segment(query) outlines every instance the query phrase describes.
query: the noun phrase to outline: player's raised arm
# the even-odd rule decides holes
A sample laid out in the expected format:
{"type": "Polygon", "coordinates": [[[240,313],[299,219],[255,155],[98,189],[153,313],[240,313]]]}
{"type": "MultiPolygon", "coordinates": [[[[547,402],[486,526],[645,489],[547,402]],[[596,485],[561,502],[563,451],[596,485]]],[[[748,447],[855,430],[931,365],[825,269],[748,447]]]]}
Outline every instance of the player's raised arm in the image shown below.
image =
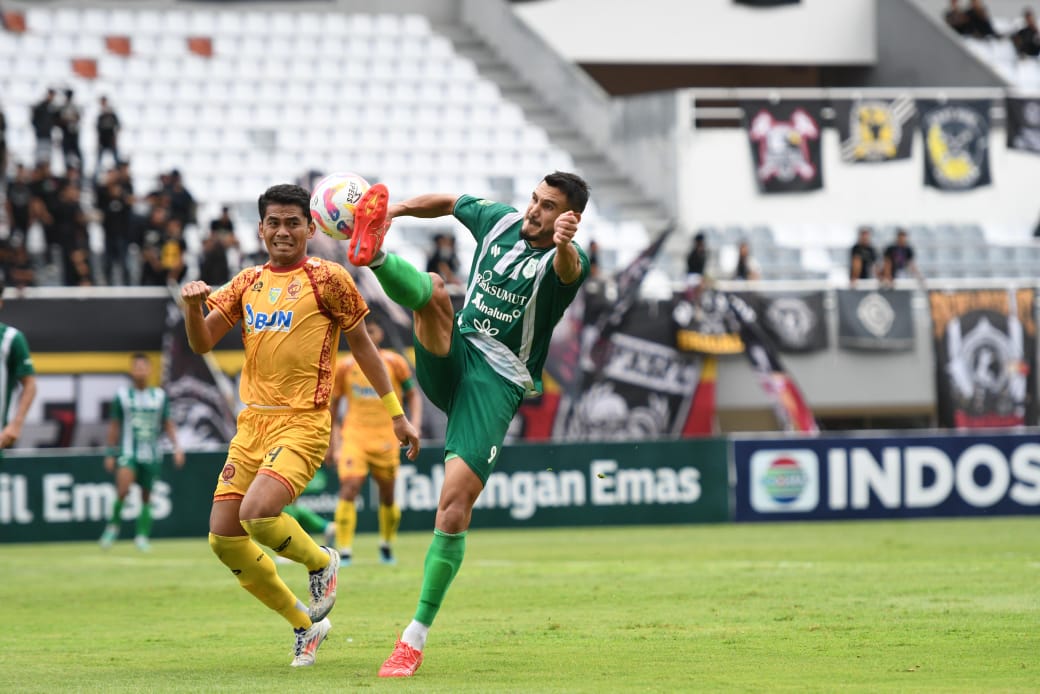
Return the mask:
{"type": "Polygon", "coordinates": [[[209,352],[231,328],[231,324],[217,311],[211,311],[208,315],[204,315],[202,307],[211,292],[211,288],[207,283],[196,280],[185,284],[181,290],[181,308],[185,318],[185,326],[189,344],[194,353],[202,354],[209,352]]]}
{"type": "Polygon", "coordinates": [[[381,398],[393,420],[394,431],[400,444],[409,446],[407,454],[410,460],[416,460],[420,447],[418,432],[404,414],[402,406],[394,392],[386,366],[376,347],[368,333],[363,320],[359,322],[355,327],[345,333],[352,355],[364,374],[381,398]]]}

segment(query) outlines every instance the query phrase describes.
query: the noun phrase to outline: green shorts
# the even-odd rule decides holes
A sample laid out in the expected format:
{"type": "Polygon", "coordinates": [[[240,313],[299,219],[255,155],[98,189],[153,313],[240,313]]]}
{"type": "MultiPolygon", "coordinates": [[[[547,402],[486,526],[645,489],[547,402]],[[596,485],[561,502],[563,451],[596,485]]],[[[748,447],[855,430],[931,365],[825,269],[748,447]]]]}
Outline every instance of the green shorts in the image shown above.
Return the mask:
{"type": "Polygon", "coordinates": [[[117,459],[118,467],[127,467],[133,470],[136,484],[146,491],[151,491],[153,485],[160,477],[160,471],[161,465],[160,461],[150,462],[144,463],[128,457],[121,456],[117,459]]]}
{"type": "Polygon", "coordinates": [[[493,469],[509,426],[523,399],[524,392],[521,387],[504,379],[487,363],[486,358],[459,333],[457,325],[453,325],[450,353],[442,357],[431,354],[415,339],[415,358],[417,379],[427,398],[447,415],[447,427],[445,445],[445,461],[456,456],[462,459],[485,484],[493,469]]]}

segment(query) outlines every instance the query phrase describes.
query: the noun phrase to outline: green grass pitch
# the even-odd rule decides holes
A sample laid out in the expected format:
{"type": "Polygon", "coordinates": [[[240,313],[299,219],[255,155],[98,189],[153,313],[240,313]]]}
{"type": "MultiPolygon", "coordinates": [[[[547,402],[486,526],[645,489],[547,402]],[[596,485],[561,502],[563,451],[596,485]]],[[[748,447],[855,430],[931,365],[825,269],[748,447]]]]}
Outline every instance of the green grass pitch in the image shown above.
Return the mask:
{"type": "MultiPolygon", "coordinates": [[[[1040,518],[1026,518],[514,530],[476,529],[469,535],[466,559],[430,636],[425,663],[411,681],[379,680],[375,673],[414,610],[429,533],[407,533],[399,539],[397,567],[378,564],[374,537],[364,534],[355,544],[355,565],[341,570],[339,601],[330,617],[334,627],[311,669],[290,669],[291,632],[283,620],[246,593],[211,553],[204,539],[155,541],[151,554],[140,555],[127,540],[105,553],[92,543],[0,545],[0,600],[5,627],[0,632],[0,689],[7,692],[262,692],[366,690],[428,692],[1023,692],[1040,690],[1040,518]]],[[[306,596],[305,570],[297,565],[278,568],[298,595],[306,596]]]]}

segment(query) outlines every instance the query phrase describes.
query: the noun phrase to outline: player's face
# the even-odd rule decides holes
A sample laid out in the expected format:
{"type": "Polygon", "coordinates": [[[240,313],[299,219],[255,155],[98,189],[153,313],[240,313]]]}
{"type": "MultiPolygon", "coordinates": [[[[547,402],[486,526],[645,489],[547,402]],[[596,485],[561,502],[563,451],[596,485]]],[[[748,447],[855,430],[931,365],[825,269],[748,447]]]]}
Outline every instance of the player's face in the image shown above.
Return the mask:
{"type": "Polygon", "coordinates": [[[133,381],[138,387],[142,387],[147,383],[151,373],[151,363],[146,359],[134,359],[131,364],[130,374],[133,381]]]}
{"type": "Polygon", "coordinates": [[[520,236],[535,247],[547,247],[551,245],[554,231],[554,224],[558,216],[569,209],[567,198],[563,192],[549,185],[543,180],[532,193],[531,200],[525,212],[520,236]]]}
{"type": "Polygon", "coordinates": [[[316,228],[314,224],[298,206],[290,204],[272,203],[267,206],[264,218],[259,222],[259,234],[269,254],[272,265],[279,267],[291,266],[302,260],[306,253],[307,240],[314,235],[316,228]]]}

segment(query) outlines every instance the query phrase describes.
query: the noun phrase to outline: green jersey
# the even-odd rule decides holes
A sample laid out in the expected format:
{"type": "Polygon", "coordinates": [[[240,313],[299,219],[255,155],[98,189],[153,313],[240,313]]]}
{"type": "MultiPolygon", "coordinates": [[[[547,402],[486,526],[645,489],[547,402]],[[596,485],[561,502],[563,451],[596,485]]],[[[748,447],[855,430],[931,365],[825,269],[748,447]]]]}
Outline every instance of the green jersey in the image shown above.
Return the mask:
{"type": "Polygon", "coordinates": [[[3,360],[4,368],[0,370],[0,428],[6,425],[10,416],[10,407],[14,390],[23,377],[36,374],[34,368],[27,340],[22,332],[10,326],[0,323],[0,356],[3,360]]]}
{"type": "Polygon", "coordinates": [[[110,411],[110,417],[121,424],[120,447],[120,458],[125,460],[142,464],[160,463],[163,455],[160,446],[160,438],[163,434],[165,423],[169,418],[169,403],[166,393],[159,387],[150,387],[140,390],[130,387],[125,387],[118,390],[110,411]]]}
{"type": "Polygon", "coordinates": [[[589,258],[576,243],[581,265],[581,276],[569,285],[562,282],[552,266],[557,247],[534,248],[520,236],[523,218],[521,213],[507,205],[464,195],[456,203],[453,215],[469,229],[478,245],[471,266],[464,307],[455,315],[460,333],[485,356],[490,366],[502,377],[520,386],[530,395],[541,393],[541,376],[553,329],[589,273],[589,258]]]}

